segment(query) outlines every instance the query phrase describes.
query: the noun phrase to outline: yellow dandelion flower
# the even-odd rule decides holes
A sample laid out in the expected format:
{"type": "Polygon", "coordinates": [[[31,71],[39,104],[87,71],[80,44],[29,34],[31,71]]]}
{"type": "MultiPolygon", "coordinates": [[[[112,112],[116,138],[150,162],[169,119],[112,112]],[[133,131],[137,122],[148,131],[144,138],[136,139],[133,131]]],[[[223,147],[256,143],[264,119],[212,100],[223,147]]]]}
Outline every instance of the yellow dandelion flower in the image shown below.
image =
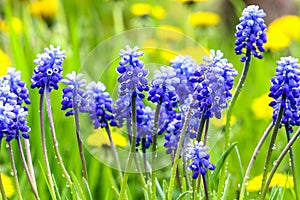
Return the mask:
{"type": "MultiPolygon", "coordinates": [[[[12,17],[12,29],[13,29],[15,33],[20,34],[22,32],[23,28],[22,21],[17,17],[12,17]]],[[[9,30],[9,26],[8,26],[6,21],[2,19],[0,19],[0,30],[7,33],[9,30]]]]}
{"type": "Polygon", "coordinates": [[[298,16],[288,15],[279,18],[273,21],[268,27],[267,32],[267,36],[268,40],[266,44],[264,46],[265,48],[274,51],[288,47],[293,39],[298,40],[300,40],[300,17],[298,16]]]}
{"type": "Polygon", "coordinates": [[[269,106],[269,104],[272,100],[273,99],[268,96],[268,93],[266,93],[261,96],[255,99],[252,104],[252,111],[253,111],[256,118],[259,119],[268,119],[272,118],[272,113],[273,109],[269,106]]]}
{"type": "MultiPolygon", "coordinates": [[[[110,146],[110,142],[107,133],[101,128],[94,130],[93,134],[89,135],[87,139],[87,144],[93,146],[97,146],[99,147],[105,145],[110,146]]],[[[124,136],[119,133],[122,130],[113,128],[111,131],[112,138],[116,146],[124,147],[127,146],[127,140],[124,136]]]]}
{"type": "Polygon", "coordinates": [[[40,1],[35,1],[31,3],[29,7],[31,15],[32,15],[36,17],[40,17],[44,19],[50,19],[54,18],[57,13],[58,7],[58,1],[56,0],[42,0],[40,1]]]}
{"type": "MultiPolygon", "coordinates": [[[[210,121],[214,126],[218,128],[222,127],[226,125],[226,116],[225,116],[220,119],[215,118],[215,117],[210,120],[210,121]]],[[[234,116],[232,116],[231,119],[231,125],[235,124],[237,120],[238,119],[234,116]]]]}
{"type": "Polygon", "coordinates": [[[156,6],[158,5],[154,6],[153,6],[151,10],[151,16],[152,16],[157,19],[160,20],[165,18],[166,14],[166,12],[164,8],[160,6],[156,6]]]}
{"type": "MultiPolygon", "coordinates": [[[[285,174],[279,173],[275,173],[273,177],[269,186],[269,188],[271,188],[275,186],[278,187],[284,187],[288,189],[294,187],[293,177],[285,174]]],[[[247,187],[246,185],[246,190],[249,192],[255,192],[260,191],[262,179],[262,174],[259,175],[254,177],[249,181],[247,187]]],[[[269,177],[269,174],[268,175],[269,177]]]]}
{"type": "Polygon", "coordinates": [[[144,3],[136,3],[132,5],[130,9],[131,13],[136,16],[140,16],[139,17],[141,16],[150,15],[152,9],[150,4],[144,3]]]}
{"type": "Polygon", "coordinates": [[[0,65],[0,76],[7,74],[7,68],[10,67],[11,67],[11,61],[8,55],[5,53],[0,49],[0,62],[1,60],[0,65]]]}
{"type": "Polygon", "coordinates": [[[190,14],[189,18],[189,22],[192,26],[196,27],[203,26],[213,26],[219,23],[220,19],[219,15],[217,13],[211,12],[205,12],[199,11],[201,12],[197,12],[190,14]]]}
{"type": "Polygon", "coordinates": [[[2,182],[6,196],[9,198],[10,198],[14,195],[15,191],[15,189],[12,179],[8,176],[2,173],[0,174],[1,176],[2,182]]]}

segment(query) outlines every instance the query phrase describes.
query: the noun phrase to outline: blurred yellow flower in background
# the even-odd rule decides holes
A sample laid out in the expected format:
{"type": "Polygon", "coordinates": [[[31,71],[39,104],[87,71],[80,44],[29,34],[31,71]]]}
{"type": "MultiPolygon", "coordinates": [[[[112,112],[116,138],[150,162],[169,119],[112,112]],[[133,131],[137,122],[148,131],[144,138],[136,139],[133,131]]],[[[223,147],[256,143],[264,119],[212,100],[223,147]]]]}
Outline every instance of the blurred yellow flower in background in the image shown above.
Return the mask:
{"type": "MultiPolygon", "coordinates": [[[[93,134],[89,135],[87,139],[87,143],[88,145],[100,147],[104,145],[109,146],[110,146],[110,142],[107,133],[101,128],[94,130],[93,134]]],[[[127,146],[127,140],[124,136],[119,133],[121,131],[119,128],[118,132],[114,127],[111,131],[112,138],[116,146],[124,147],[127,146]]]]}
{"type": "Polygon", "coordinates": [[[189,17],[189,22],[192,26],[196,27],[203,26],[213,26],[219,23],[220,19],[219,15],[217,13],[211,12],[204,12],[200,11],[200,12],[191,13],[189,17]]]}
{"type": "MultiPolygon", "coordinates": [[[[293,177],[280,173],[275,173],[269,186],[269,188],[271,188],[275,186],[278,187],[284,187],[288,189],[294,187],[293,177]]],[[[249,181],[247,187],[246,185],[246,190],[249,192],[255,192],[260,191],[261,187],[262,177],[263,175],[261,174],[259,175],[254,177],[249,181]]],[[[269,174],[268,175],[269,177],[269,174]]]]}
{"type": "Polygon", "coordinates": [[[35,16],[36,17],[40,17],[46,20],[47,19],[51,19],[55,17],[57,13],[58,9],[58,1],[56,0],[43,0],[39,1],[35,1],[31,3],[29,7],[31,15],[35,16]]]}
{"type": "Polygon", "coordinates": [[[8,176],[2,173],[0,174],[1,176],[2,182],[6,196],[9,198],[10,198],[14,195],[15,191],[15,190],[12,179],[8,176]]]}
{"type": "Polygon", "coordinates": [[[133,15],[140,17],[147,16],[151,16],[155,18],[160,20],[161,19],[165,18],[166,14],[166,13],[165,9],[160,6],[157,5],[153,6],[147,3],[136,3],[131,6],[130,10],[133,15]]]}
{"type": "Polygon", "coordinates": [[[8,55],[0,49],[0,76],[2,76],[6,74],[7,74],[7,68],[10,67],[11,67],[11,61],[8,55]]]}
{"type": "MultiPolygon", "coordinates": [[[[22,31],[23,27],[22,23],[20,19],[16,17],[12,17],[12,27],[15,33],[20,34],[22,31]]],[[[9,27],[6,21],[2,19],[0,19],[0,30],[7,33],[9,31],[9,27]]]]}
{"type": "Polygon", "coordinates": [[[272,100],[273,99],[268,96],[268,93],[266,93],[261,96],[255,99],[252,104],[252,111],[253,111],[256,118],[259,119],[271,119],[272,117],[272,111],[273,111],[272,107],[269,106],[269,104],[272,100]]]}
{"type": "Polygon", "coordinates": [[[183,31],[178,27],[167,25],[159,25],[157,31],[157,35],[159,38],[164,40],[177,42],[181,40],[183,37],[183,31]]]}
{"type": "Polygon", "coordinates": [[[267,49],[274,51],[285,48],[289,46],[292,40],[300,40],[300,17],[298,16],[288,15],[279,18],[275,20],[268,26],[267,32],[267,36],[268,42],[263,46],[267,49]]]}
{"type": "MultiPolygon", "coordinates": [[[[211,118],[210,122],[216,127],[218,128],[222,127],[226,125],[226,118],[224,115],[221,119],[217,119],[216,117],[211,118]]],[[[232,116],[231,119],[231,125],[235,124],[237,120],[238,119],[234,116],[232,116]]]]}

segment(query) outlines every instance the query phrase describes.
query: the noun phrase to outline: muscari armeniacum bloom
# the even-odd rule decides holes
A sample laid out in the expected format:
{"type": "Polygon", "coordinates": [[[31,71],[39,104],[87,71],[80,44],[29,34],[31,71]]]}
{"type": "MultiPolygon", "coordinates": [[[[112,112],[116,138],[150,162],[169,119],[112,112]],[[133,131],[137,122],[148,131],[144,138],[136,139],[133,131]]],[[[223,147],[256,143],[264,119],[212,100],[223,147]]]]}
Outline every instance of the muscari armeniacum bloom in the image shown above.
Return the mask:
{"type": "Polygon", "coordinates": [[[210,50],[210,57],[203,57],[203,61],[207,63],[200,65],[200,69],[195,72],[194,76],[190,80],[194,83],[199,83],[196,87],[195,92],[193,96],[195,100],[192,104],[193,108],[198,110],[203,113],[205,118],[211,118],[214,116],[221,119],[221,111],[227,107],[228,105],[227,101],[231,99],[232,96],[230,92],[233,86],[234,82],[234,76],[237,76],[237,71],[233,67],[231,63],[228,63],[227,59],[222,58],[224,54],[219,50],[210,50]]]}
{"type": "Polygon", "coordinates": [[[63,79],[62,82],[63,83],[67,85],[62,91],[63,92],[62,103],[61,101],[62,106],[61,110],[64,110],[71,109],[65,113],[65,116],[69,116],[74,114],[74,104],[76,104],[79,109],[79,111],[83,112],[87,112],[87,106],[86,108],[87,102],[87,93],[85,92],[86,80],[82,78],[83,74],[79,73],[78,75],[74,70],[73,72],[66,75],[66,79],[63,79]]]}
{"type": "Polygon", "coordinates": [[[179,99],[180,104],[183,104],[184,102],[188,97],[188,96],[194,92],[194,83],[193,83],[189,80],[194,74],[197,68],[197,65],[195,61],[195,60],[191,58],[193,57],[180,55],[175,57],[175,59],[170,61],[172,69],[173,67],[174,69],[178,78],[179,78],[180,82],[174,85],[175,86],[175,90],[179,98],[178,101],[179,99]]]}
{"type": "Polygon", "coordinates": [[[280,126],[281,125],[284,124],[291,133],[293,131],[292,126],[300,126],[300,118],[299,116],[300,112],[299,108],[300,102],[300,74],[299,70],[300,66],[297,59],[293,57],[289,56],[290,57],[283,57],[277,62],[276,75],[271,80],[272,86],[270,87],[270,91],[269,96],[275,99],[269,105],[274,108],[273,115],[273,123],[275,123],[277,119],[280,107],[284,108],[280,126]]]}
{"type": "Polygon", "coordinates": [[[138,47],[131,48],[128,46],[126,46],[125,49],[121,49],[120,52],[121,62],[120,60],[119,65],[117,68],[117,72],[121,74],[122,75],[118,78],[118,82],[120,83],[119,91],[119,95],[123,97],[126,93],[130,93],[131,95],[135,97],[144,98],[145,95],[141,92],[149,90],[148,83],[146,76],[148,75],[148,71],[144,68],[144,62],[138,58],[144,54],[142,51],[138,51],[138,47]]]}
{"type": "Polygon", "coordinates": [[[241,62],[245,62],[247,57],[251,55],[260,59],[264,56],[260,53],[265,51],[263,44],[267,42],[266,31],[266,26],[263,19],[266,15],[262,9],[255,5],[250,5],[244,9],[241,17],[240,18],[240,23],[236,27],[236,31],[235,35],[237,38],[235,42],[235,53],[238,55],[245,53],[243,50],[246,49],[246,55],[241,58],[241,62]]]}
{"type": "MultiPolygon", "coordinates": [[[[15,68],[8,68],[8,70],[7,75],[2,78],[5,80],[7,80],[10,87],[10,91],[16,95],[17,95],[17,104],[21,106],[23,102],[28,105],[29,104],[31,104],[31,100],[29,98],[29,91],[27,87],[25,82],[21,80],[21,72],[16,70],[15,68]]],[[[25,106],[22,107],[26,110],[28,110],[29,109],[25,106]]]]}
{"type": "Polygon", "coordinates": [[[26,118],[28,114],[27,110],[26,110],[20,105],[18,105],[19,96],[18,96],[12,92],[13,90],[10,85],[9,79],[8,81],[6,76],[5,80],[2,76],[0,79],[0,139],[4,138],[5,137],[8,142],[12,140],[14,138],[19,139],[20,135],[21,135],[26,139],[30,138],[29,137],[28,133],[31,129],[27,126],[27,122],[26,118]]]}
{"type": "Polygon", "coordinates": [[[32,89],[37,88],[39,88],[39,93],[43,95],[45,88],[47,88],[49,92],[53,89],[58,89],[58,83],[62,78],[62,70],[63,72],[62,64],[65,58],[65,51],[60,50],[60,47],[55,47],[51,44],[49,48],[45,48],[43,53],[37,55],[37,57],[34,61],[34,64],[38,65],[34,68],[34,73],[31,78],[32,83],[31,86],[32,89]]]}
{"type": "Polygon", "coordinates": [[[87,99],[86,111],[90,114],[90,119],[93,120],[94,128],[95,129],[99,128],[99,127],[103,128],[108,127],[108,125],[114,126],[118,125],[117,124],[112,113],[113,111],[113,101],[110,97],[109,93],[105,91],[106,89],[105,85],[99,81],[95,82],[93,81],[87,85],[86,90],[88,96],[87,99]]]}
{"type": "Polygon", "coordinates": [[[186,156],[187,160],[191,160],[191,162],[189,165],[189,169],[193,171],[193,175],[191,176],[195,179],[198,178],[199,174],[204,175],[206,174],[208,169],[210,170],[214,170],[215,169],[215,165],[210,163],[209,159],[210,157],[208,153],[206,152],[210,149],[206,146],[205,147],[202,141],[199,141],[201,142],[195,141],[194,144],[189,144],[186,151],[188,151],[187,152],[186,156]]]}

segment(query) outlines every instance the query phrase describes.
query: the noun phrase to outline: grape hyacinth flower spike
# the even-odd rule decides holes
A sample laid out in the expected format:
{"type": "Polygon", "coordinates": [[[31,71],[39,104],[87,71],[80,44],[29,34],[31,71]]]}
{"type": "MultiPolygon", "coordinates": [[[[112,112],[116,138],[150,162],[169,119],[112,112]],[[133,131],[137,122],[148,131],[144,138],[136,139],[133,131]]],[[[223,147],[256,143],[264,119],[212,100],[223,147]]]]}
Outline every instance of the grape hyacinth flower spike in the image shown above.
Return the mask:
{"type": "Polygon", "coordinates": [[[110,146],[116,163],[119,174],[120,181],[122,182],[122,176],[121,167],[119,159],[115,145],[113,140],[112,137],[109,125],[112,126],[117,126],[117,123],[114,118],[113,111],[113,101],[110,97],[110,93],[106,92],[106,88],[104,84],[103,83],[99,81],[98,82],[92,81],[94,82],[91,82],[86,86],[87,100],[86,108],[82,111],[89,113],[90,118],[93,122],[94,129],[103,128],[105,128],[106,131],[110,142],[110,146]]]}
{"type": "Polygon", "coordinates": [[[62,65],[65,58],[65,51],[60,49],[60,47],[55,47],[51,44],[49,48],[45,48],[43,53],[37,55],[37,57],[34,61],[34,64],[36,64],[34,71],[34,73],[31,78],[32,83],[31,86],[32,89],[37,88],[39,89],[40,99],[40,112],[41,134],[43,151],[44,161],[46,166],[46,170],[49,183],[51,196],[56,200],[54,186],[53,182],[47,153],[45,132],[44,119],[44,100],[45,98],[47,111],[50,127],[54,151],[56,156],[58,160],[58,163],[67,181],[70,188],[73,188],[73,184],[71,179],[63,163],[62,158],[60,154],[54,124],[50,100],[50,93],[53,89],[56,90],[58,89],[58,83],[63,79],[62,74],[63,70],[62,65]]]}
{"type": "Polygon", "coordinates": [[[238,55],[245,53],[243,50],[246,49],[246,55],[241,58],[241,61],[244,62],[250,59],[251,53],[255,57],[260,59],[264,56],[260,53],[265,51],[263,44],[267,42],[266,31],[266,26],[263,19],[266,15],[264,11],[255,5],[250,5],[244,9],[242,15],[239,20],[241,21],[236,27],[236,31],[235,35],[237,38],[235,42],[235,53],[238,55]]]}
{"type": "MultiPolygon", "coordinates": [[[[0,120],[1,118],[0,127],[0,140],[5,137],[9,147],[10,155],[12,155],[13,150],[11,144],[11,139],[16,139],[22,162],[25,172],[31,187],[36,199],[39,199],[39,195],[36,186],[33,174],[30,174],[23,150],[21,139],[21,135],[25,140],[29,139],[29,134],[30,128],[27,124],[28,109],[21,106],[22,102],[25,101],[30,104],[30,101],[28,95],[28,91],[26,87],[25,88],[25,83],[21,81],[20,72],[16,72],[12,69],[9,69],[10,73],[5,76],[0,78],[0,120]],[[16,90],[19,91],[15,95],[16,90]]],[[[14,164],[14,160],[13,156],[10,156],[13,171],[16,183],[18,186],[18,178],[16,174],[16,168],[14,164]]],[[[18,195],[20,195],[20,190],[18,190],[18,195]]]]}
{"type": "Polygon", "coordinates": [[[88,180],[88,176],[86,164],[86,160],[84,155],[84,151],[82,143],[82,139],[81,135],[80,130],[79,111],[85,111],[85,108],[87,104],[87,95],[85,91],[86,81],[85,79],[82,79],[83,74],[77,74],[74,70],[73,72],[66,75],[66,79],[63,79],[62,82],[63,83],[67,85],[62,91],[63,92],[62,103],[61,101],[62,106],[61,110],[64,110],[71,109],[65,113],[65,116],[69,116],[74,115],[75,124],[76,128],[77,141],[82,165],[83,174],[86,180],[88,180]]]}
{"type": "MultiPolygon", "coordinates": [[[[293,57],[289,56],[290,57],[283,57],[275,63],[277,64],[275,77],[271,79],[272,86],[270,87],[270,91],[269,96],[274,99],[269,105],[274,109],[273,114],[273,121],[274,127],[269,146],[265,163],[263,176],[261,189],[262,193],[262,198],[264,198],[266,194],[268,186],[266,183],[269,183],[272,178],[271,176],[267,178],[267,174],[272,152],[278,131],[284,124],[286,132],[288,143],[291,139],[291,134],[293,131],[293,126],[300,126],[300,116],[299,118],[300,111],[299,107],[300,103],[300,74],[299,70],[300,66],[297,59],[293,57]]],[[[298,186],[296,175],[295,163],[294,154],[292,147],[290,147],[289,152],[290,156],[291,168],[295,190],[296,196],[298,200],[299,197],[297,186],[298,186]]]]}

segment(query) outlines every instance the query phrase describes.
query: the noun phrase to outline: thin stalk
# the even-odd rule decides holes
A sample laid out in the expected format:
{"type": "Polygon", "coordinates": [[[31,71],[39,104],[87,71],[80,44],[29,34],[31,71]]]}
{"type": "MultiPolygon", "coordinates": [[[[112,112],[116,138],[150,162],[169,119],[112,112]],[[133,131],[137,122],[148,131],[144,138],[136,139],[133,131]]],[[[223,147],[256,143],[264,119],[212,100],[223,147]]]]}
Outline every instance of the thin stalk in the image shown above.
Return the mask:
{"type": "Polygon", "coordinates": [[[204,175],[202,174],[203,185],[205,193],[205,199],[208,200],[209,200],[209,199],[208,184],[206,179],[206,175],[204,175]]]}
{"type": "Polygon", "coordinates": [[[176,174],[176,180],[178,184],[178,187],[181,194],[182,192],[182,185],[180,176],[180,172],[179,167],[177,167],[176,174]]]}
{"type": "MultiPolygon", "coordinates": [[[[296,167],[295,163],[294,152],[292,146],[291,146],[289,150],[290,158],[290,162],[293,178],[294,185],[294,189],[296,196],[296,200],[299,200],[298,185],[296,174],[296,167]]],[[[289,124],[287,124],[289,123],[285,124],[285,128],[287,137],[287,141],[288,143],[291,139],[291,134],[289,130],[288,131],[289,124]]]]}
{"type": "Polygon", "coordinates": [[[111,149],[113,153],[114,158],[117,165],[117,170],[119,174],[120,183],[122,183],[123,177],[120,163],[119,158],[114,142],[112,138],[111,133],[109,126],[106,126],[105,129],[109,138],[111,149]]]}
{"type": "Polygon", "coordinates": [[[184,176],[186,180],[186,186],[188,189],[189,190],[191,189],[191,185],[190,180],[188,174],[188,169],[186,155],[186,151],[184,151],[183,156],[183,168],[184,176]]]}
{"type": "Polygon", "coordinates": [[[281,163],[283,159],[289,150],[290,148],[294,143],[297,139],[300,134],[300,129],[297,130],[297,131],[290,140],[281,153],[277,159],[274,163],[273,168],[271,170],[265,185],[262,191],[261,198],[261,199],[265,199],[266,194],[269,186],[274,175],[277,169],[281,163]]]}
{"type": "Polygon", "coordinates": [[[82,139],[80,131],[80,127],[79,112],[78,106],[75,102],[73,105],[74,115],[75,124],[76,128],[76,132],[78,147],[81,160],[83,174],[85,179],[88,181],[88,174],[87,170],[86,161],[84,153],[84,149],[82,143],[82,139]]]}
{"type": "Polygon", "coordinates": [[[157,141],[158,125],[159,115],[161,106],[162,105],[158,103],[156,107],[154,118],[154,128],[153,132],[152,149],[152,178],[152,195],[151,199],[154,200],[156,200],[156,164],[157,154],[156,150],[157,146],[157,141]]]}
{"type": "Polygon", "coordinates": [[[208,134],[209,123],[209,119],[210,118],[206,119],[206,121],[204,133],[204,137],[203,141],[204,147],[206,145],[208,134]]]}
{"type": "Polygon", "coordinates": [[[134,155],[132,154],[135,154],[136,146],[137,129],[136,118],[136,97],[132,96],[132,130],[131,145],[129,157],[128,157],[125,169],[124,177],[122,182],[121,187],[120,195],[119,199],[122,200],[126,197],[125,195],[125,191],[129,175],[129,170],[131,166],[134,155]]]}
{"type": "MultiPolygon", "coordinates": [[[[3,200],[7,200],[7,199],[4,188],[2,181],[2,177],[1,172],[0,170],[0,189],[2,197],[3,200]]],[[[2,138],[0,138],[0,154],[1,152],[2,138]]],[[[0,164],[1,162],[1,155],[0,157],[0,164]]]]}
{"type": "MultiPolygon", "coordinates": [[[[146,149],[145,145],[146,141],[146,139],[147,138],[143,137],[141,142],[142,148],[142,155],[144,168],[145,172],[148,172],[149,171],[147,165],[146,149]]],[[[148,173],[145,174],[148,176],[148,173]]]]}
{"type": "Polygon", "coordinates": [[[239,95],[240,94],[243,87],[249,70],[251,57],[251,50],[247,49],[246,55],[246,59],[242,73],[235,90],[234,94],[230,103],[228,107],[226,122],[225,130],[225,134],[224,151],[229,145],[230,133],[231,121],[233,110],[234,107],[239,95]]]}
{"type": "MultiPolygon", "coordinates": [[[[230,131],[233,109],[240,93],[241,93],[243,87],[249,70],[251,58],[251,49],[247,49],[246,54],[246,61],[245,61],[242,73],[240,77],[234,93],[231,101],[229,104],[227,113],[225,129],[224,142],[224,151],[228,148],[230,139],[230,131]]],[[[220,177],[220,183],[219,185],[217,198],[220,199],[222,194],[220,193],[223,191],[224,183],[225,185],[226,174],[225,172],[228,166],[228,162],[225,163],[225,168],[222,169],[220,177]]]]}
{"type": "Polygon", "coordinates": [[[205,123],[204,111],[203,114],[202,113],[200,124],[197,131],[197,135],[196,139],[198,142],[201,141],[203,131],[205,123]]]}
{"type": "Polygon", "coordinates": [[[168,200],[172,200],[172,197],[174,185],[176,173],[178,162],[179,164],[179,158],[181,150],[181,149],[186,132],[187,127],[188,123],[192,108],[190,106],[189,109],[187,113],[185,121],[183,125],[183,127],[178,144],[178,146],[176,152],[173,166],[168,190],[168,200]]]}
{"type": "Polygon", "coordinates": [[[10,142],[8,142],[9,152],[11,164],[14,178],[15,182],[16,189],[18,197],[18,199],[22,200],[23,199],[22,196],[19,183],[18,178],[17,171],[14,159],[14,155],[12,146],[10,142]]]}
{"type": "Polygon", "coordinates": [[[51,173],[50,164],[49,166],[49,161],[47,153],[46,139],[45,134],[44,114],[44,109],[43,105],[44,99],[44,93],[40,95],[40,127],[42,144],[43,156],[44,161],[46,168],[47,176],[50,189],[50,193],[53,200],[56,200],[55,189],[54,190],[54,185],[51,173]]]}
{"type": "Polygon", "coordinates": [[[25,158],[22,145],[20,136],[17,140],[18,146],[18,147],[20,154],[22,162],[26,175],[31,187],[33,192],[36,199],[39,200],[40,198],[38,193],[37,188],[36,189],[32,180],[32,178],[29,171],[25,158]]]}
{"type": "Polygon", "coordinates": [[[30,148],[30,144],[29,140],[26,139],[24,140],[25,144],[25,149],[27,160],[29,171],[32,178],[33,184],[37,191],[37,189],[36,180],[34,171],[34,167],[33,166],[31,153],[30,148]]]}
{"type": "Polygon", "coordinates": [[[63,174],[67,180],[68,184],[69,184],[70,188],[73,188],[73,184],[69,175],[63,163],[62,158],[59,151],[59,147],[58,141],[56,137],[56,135],[53,118],[52,113],[51,105],[50,103],[49,88],[47,87],[45,87],[46,95],[46,105],[50,127],[52,138],[53,143],[54,147],[55,154],[58,160],[58,162],[63,174]]]}
{"type": "MultiPolygon", "coordinates": [[[[268,172],[269,163],[270,163],[271,156],[273,149],[273,148],[276,138],[278,132],[282,117],[284,109],[284,108],[285,107],[281,106],[276,121],[270,141],[267,153],[267,156],[265,162],[263,176],[262,180],[261,191],[262,191],[266,183],[267,176],[268,172]]],[[[284,96],[283,99],[285,99],[284,96]]]]}
{"type": "Polygon", "coordinates": [[[274,125],[272,121],[269,126],[268,126],[260,140],[257,145],[254,151],[252,156],[245,173],[241,188],[241,191],[239,197],[240,200],[243,200],[244,198],[246,184],[248,180],[250,172],[258,154],[263,144],[268,136],[274,125]]]}

